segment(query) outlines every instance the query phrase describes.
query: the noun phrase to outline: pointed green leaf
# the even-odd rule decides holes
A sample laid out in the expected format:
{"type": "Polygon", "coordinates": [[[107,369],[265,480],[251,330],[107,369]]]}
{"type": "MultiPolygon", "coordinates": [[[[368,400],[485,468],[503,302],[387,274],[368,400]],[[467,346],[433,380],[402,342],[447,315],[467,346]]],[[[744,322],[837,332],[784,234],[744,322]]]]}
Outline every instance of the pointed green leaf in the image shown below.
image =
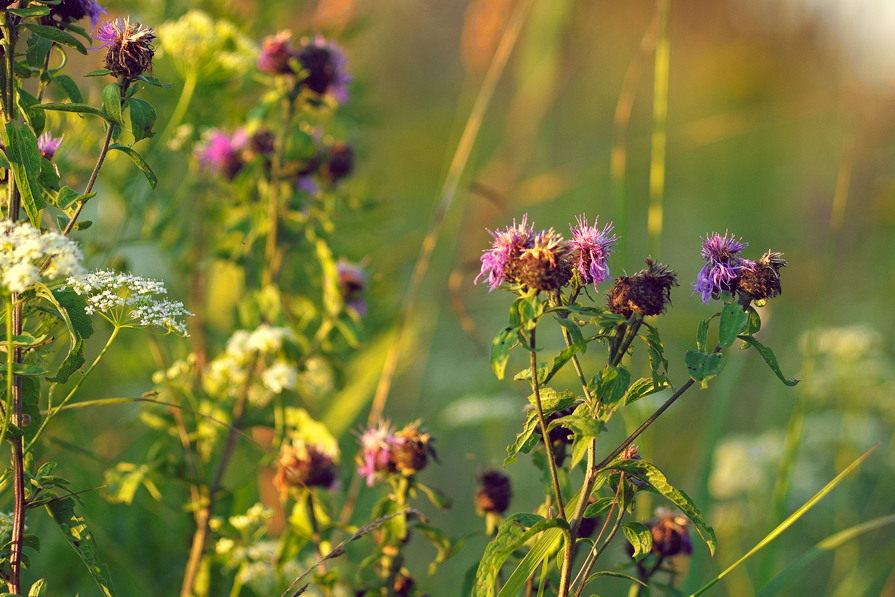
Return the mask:
{"type": "Polygon", "coordinates": [[[85,520],[75,512],[75,499],[67,496],[55,500],[45,505],[48,511],[65,537],[81,558],[96,583],[105,597],[114,597],[115,593],[107,567],[99,559],[93,534],[87,527],[85,520]]]}
{"type": "Polygon", "coordinates": [[[98,69],[100,70],[95,70],[88,73],[83,76],[87,77],[96,77],[100,76],[111,75],[112,71],[105,69],[98,69]]]}
{"type": "Polygon", "coordinates": [[[45,579],[41,579],[32,584],[27,597],[46,597],[47,593],[47,584],[45,579]]]}
{"type": "MultiPolygon", "coordinates": [[[[38,376],[46,374],[47,370],[36,365],[16,363],[13,363],[12,371],[15,375],[24,376],[38,376]]],[[[6,373],[7,369],[7,365],[5,361],[0,364],[0,372],[6,373]]]]}
{"type": "Polygon", "coordinates": [[[640,378],[631,385],[623,397],[622,401],[625,405],[633,403],[640,399],[657,392],[671,388],[671,384],[664,377],[658,388],[651,378],[640,378]]]}
{"type": "Polygon", "coordinates": [[[598,437],[602,432],[607,430],[605,424],[584,414],[573,413],[573,414],[551,421],[548,427],[548,431],[560,425],[569,429],[574,432],[576,436],[585,437],[598,437]]]}
{"type": "Polygon", "coordinates": [[[701,352],[708,352],[707,341],[707,337],[710,321],[710,320],[701,320],[698,325],[697,334],[697,350],[701,352]]]}
{"type": "Polygon", "coordinates": [[[55,27],[34,24],[34,23],[23,22],[19,25],[29,30],[34,34],[46,38],[55,42],[75,49],[81,53],[87,56],[87,49],[79,40],[70,34],[62,30],[55,27]]]}
{"type": "Polygon", "coordinates": [[[628,541],[634,549],[633,557],[638,561],[642,560],[647,555],[652,551],[652,536],[650,531],[644,524],[637,522],[629,522],[622,525],[622,530],[628,541]]]}
{"type": "Polygon", "coordinates": [[[62,74],[57,75],[53,75],[52,80],[56,85],[62,89],[74,104],[83,104],[83,97],[76,83],[70,76],[62,74]]]}
{"type": "Polygon", "coordinates": [[[598,390],[598,396],[602,404],[609,405],[615,404],[623,397],[630,386],[631,373],[622,367],[614,367],[608,364],[605,369],[600,372],[600,382],[598,390]]]}
{"type": "Polygon", "coordinates": [[[47,380],[53,383],[65,383],[71,375],[85,363],[84,353],[86,349],[86,341],[93,333],[92,323],[86,312],[86,302],[84,298],[71,290],[58,290],[50,292],[44,285],[37,285],[37,294],[55,306],[60,317],[68,328],[70,345],[68,353],[54,376],[47,380]]]}
{"type": "MultiPolygon", "coordinates": [[[[551,388],[539,388],[539,392],[543,411],[545,417],[556,411],[571,407],[578,401],[577,396],[570,390],[559,392],[551,388]]],[[[530,403],[534,408],[536,405],[536,399],[534,393],[528,397],[530,403]]]]}
{"type": "Polygon", "coordinates": [[[706,388],[708,380],[716,376],[722,371],[726,361],[726,355],[721,353],[715,353],[707,354],[700,352],[691,350],[686,353],[685,361],[690,377],[701,384],[701,388],[706,388]]]}
{"type": "Polygon", "coordinates": [[[10,122],[4,126],[7,158],[15,175],[21,195],[23,205],[31,223],[36,227],[40,228],[40,211],[47,206],[43,191],[38,182],[39,178],[42,159],[38,149],[36,136],[29,126],[16,127],[15,123],[10,122]]]}
{"type": "Polygon", "coordinates": [[[624,573],[609,571],[598,571],[587,578],[584,584],[585,586],[602,576],[607,576],[619,578],[638,584],[645,587],[649,587],[644,582],[624,573]]]}
{"type": "Polygon", "coordinates": [[[40,5],[24,8],[6,9],[6,11],[17,16],[25,18],[29,17],[46,16],[50,14],[50,9],[46,6],[38,6],[40,5]]]}
{"type": "Polygon", "coordinates": [[[760,316],[757,311],[754,307],[750,305],[747,312],[748,312],[749,320],[747,324],[743,333],[753,335],[759,331],[761,327],[761,321],[760,316]]]}
{"type": "Polygon", "coordinates": [[[737,302],[733,304],[726,305],[722,311],[719,329],[719,343],[722,348],[726,348],[732,345],[749,321],[749,316],[737,302]]]}
{"type": "Polygon", "coordinates": [[[518,327],[506,327],[497,334],[492,344],[490,354],[490,363],[498,379],[503,379],[509,356],[509,352],[513,345],[518,332],[518,327]]]}
{"type": "Polygon", "coordinates": [[[738,337],[749,344],[748,346],[754,347],[759,353],[778,378],[787,386],[792,387],[799,383],[799,379],[786,379],[781,370],[772,349],[761,344],[751,335],[743,334],[738,337]]]}
{"type": "Polygon", "coordinates": [[[586,351],[587,347],[587,343],[585,340],[580,327],[575,321],[569,319],[557,317],[558,323],[568,332],[572,345],[576,346],[582,353],[586,351]]]}
{"type": "Polygon", "coordinates": [[[27,44],[28,48],[26,54],[26,60],[29,66],[36,69],[41,69],[50,50],[53,42],[45,38],[37,36],[33,36],[28,39],[27,44]]]}
{"type": "Polygon", "coordinates": [[[167,89],[173,86],[170,84],[163,84],[156,78],[144,75],[137,75],[136,79],[147,83],[154,86],[167,89]]]}
{"type": "Polygon", "coordinates": [[[65,112],[81,114],[88,114],[98,116],[109,122],[109,117],[101,110],[89,105],[77,103],[46,103],[34,106],[34,109],[65,112]]]}
{"type": "Polygon", "coordinates": [[[156,121],[157,116],[153,107],[149,102],[136,98],[131,98],[127,101],[131,123],[131,131],[135,138],[135,143],[143,139],[150,138],[155,134],[152,129],[156,121]]]}
{"type": "Polygon", "coordinates": [[[522,432],[517,434],[515,442],[507,447],[507,451],[508,455],[503,464],[504,468],[517,461],[517,456],[519,452],[528,453],[536,447],[541,437],[536,431],[539,424],[538,420],[535,414],[531,413],[527,420],[522,432]]]}
{"type": "Polygon", "coordinates": [[[117,144],[113,144],[108,148],[111,150],[117,150],[126,154],[144,174],[149,182],[150,186],[155,190],[157,183],[157,177],[150,167],[139,153],[129,147],[117,144]]]}
{"type": "Polygon", "coordinates": [[[103,89],[102,98],[103,109],[109,120],[114,123],[123,127],[124,123],[119,84],[116,82],[108,85],[103,89]]]}

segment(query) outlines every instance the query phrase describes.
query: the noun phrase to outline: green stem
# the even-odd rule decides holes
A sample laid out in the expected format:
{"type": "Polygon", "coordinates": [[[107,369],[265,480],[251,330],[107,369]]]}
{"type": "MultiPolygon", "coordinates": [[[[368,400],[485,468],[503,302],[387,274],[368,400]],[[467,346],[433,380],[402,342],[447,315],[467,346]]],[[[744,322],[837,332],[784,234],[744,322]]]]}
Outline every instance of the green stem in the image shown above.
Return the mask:
{"type": "MultiPolygon", "coordinates": [[[[573,597],[580,596],[587,582],[587,578],[596,562],[601,556],[612,540],[620,527],[625,513],[623,508],[619,508],[619,513],[615,523],[609,535],[603,544],[595,553],[592,550],[589,562],[580,570],[577,580],[580,578],[580,584],[573,597]]],[[[616,500],[613,504],[613,509],[617,503],[623,483],[623,475],[616,493],[616,500]]],[[[607,516],[607,523],[611,513],[611,509],[607,516]]]]}
{"type": "Polygon", "coordinates": [[[277,280],[281,256],[277,246],[279,222],[281,177],[287,141],[295,110],[295,100],[288,98],[284,102],[283,133],[278,136],[271,166],[271,176],[269,185],[268,220],[269,231],[266,241],[264,268],[262,274],[262,287],[266,287],[277,280]]]}
{"type": "Polygon", "coordinates": [[[537,356],[535,351],[536,341],[536,330],[532,328],[530,339],[531,383],[535,401],[535,405],[541,431],[542,437],[546,450],[547,458],[550,471],[552,484],[558,510],[557,516],[564,520],[566,519],[564,504],[561,493],[559,483],[556,464],[554,458],[547,425],[543,412],[537,375],[537,356]]]}
{"type": "Polygon", "coordinates": [[[188,110],[198,82],[198,73],[196,68],[190,68],[186,73],[184,79],[184,84],[178,101],[164,130],[157,138],[150,151],[166,143],[175,130],[181,123],[188,110]]]}
{"type": "Polygon", "coordinates": [[[115,326],[109,338],[97,357],[58,406],[54,408],[51,403],[48,405],[47,414],[34,436],[25,448],[25,453],[29,453],[48,425],[51,420],[60,412],[76,393],[84,382],[87,379],[104,356],[122,328],[118,326],[115,326]]]}

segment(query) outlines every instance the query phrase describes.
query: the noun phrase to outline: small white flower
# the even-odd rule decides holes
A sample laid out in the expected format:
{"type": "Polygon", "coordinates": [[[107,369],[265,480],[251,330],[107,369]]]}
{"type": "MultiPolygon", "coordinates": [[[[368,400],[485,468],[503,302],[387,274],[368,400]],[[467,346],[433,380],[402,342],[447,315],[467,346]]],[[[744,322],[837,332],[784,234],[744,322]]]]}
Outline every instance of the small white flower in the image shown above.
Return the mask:
{"type": "Polygon", "coordinates": [[[228,538],[220,538],[217,542],[215,546],[215,553],[222,555],[227,554],[233,550],[235,544],[233,540],[228,538]]]}
{"type": "Polygon", "coordinates": [[[295,389],[298,379],[298,374],[295,368],[288,362],[284,360],[276,360],[274,364],[262,373],[262,380],[264,384],[269,390],[275,394],[279,394],[285,389],[295,389]]]}
{"type": "Polygon", "coordinates": [[[277,352],[281,349],[284,340],[295,340],[294,334],[289,328],[279,327],[273,327],[266,324],[261,324],[256,330],[252,332],[246,343],[246,348],[251,351],[257,352],[261,354],[271,354],[277,352]]]}
{"type": "Polygon", "coordinates": [[[4,219],[0,224],[0,284],[6,291],[18,293],[25,291],[37,282],[41,276],[39,269],[43,262],[50,258],[50,263],[42,275],[47,280],[69,275],[83,275],[84,270],[81,265],[83,257],[77,245],[69,239],[56,232],[42,233],[28,222],[12,223],[4,219]]]}

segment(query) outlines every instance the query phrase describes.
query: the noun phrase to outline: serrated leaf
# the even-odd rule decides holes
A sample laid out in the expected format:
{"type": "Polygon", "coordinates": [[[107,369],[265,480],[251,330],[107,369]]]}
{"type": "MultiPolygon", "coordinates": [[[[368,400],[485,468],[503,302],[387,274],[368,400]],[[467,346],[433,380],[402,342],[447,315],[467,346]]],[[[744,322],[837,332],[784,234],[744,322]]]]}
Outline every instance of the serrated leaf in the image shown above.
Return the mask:
{"type": "Polygon", "coordinates": [[[598,390],[598,396],[601,402],[605,405],[611,405],[616,403],[623,397],[630,386],[630,373],[624,367],[615,367],[608,365],[600,373],[600,382],[598,390]]]}
{"type": "Polygon", "coordinates": [[[96,583],[105,597],[114,597],[115,593],[107,567],[99,560],[94,536],[87,526],[84,518],[76,514],[74,498],[65,496],[46,504],[46,508],[62,533],[81,558],[96,583]]]}
{"type": "Polygon", "coordinates": [[[650,553],[652,549],[652,536],[650,531],[644,524],[637,522],[629,522],[622,525],[622,530],[626,538],[634,549],[633,556],[635,560],[640,561],[650,553]]]}
{"type": "Polygon", "coordinates": [[[508,455],[503,464],[504,468],[517,461],[517,456],[519,452],[528,453],[536,447],[541,437],[536,431],[539,424],[536,414],[532,413],[528,418],[522,432],[517,434],[515,442],[507,447],[507,451],[508,455]]]}
{"type": "Polygon", "coordinates": [[[518,331],[518,327],[506,327],[497,334],[492,342],[490,354],[490,364],[498,379],[503,379],[509,356],[509,352],[514,343],[518,331]]]}
{"type": "Polygon", "coordinates": [[[62,74],[57,75],[52,75],[52,82],[62,89],[74,104],[83,104],[83,97],[76,83],[70,76],[62,74]]]}
{"type": "Polygon", "coordinates": [[[129,114],[131,122],[131,130],[135,139],[135,143],[143,139],[150,138],[155,134],[152,129],[156,121],[157,115],[153,107],[149,102],[136,98],[130,98],[127,103],[129,110],[129,114]]]}
{"type": "Polygon", "coordinates": [[[157,184],[157,177],[148,164],[140,154],[131,148],[129,147],[117,144],[113,144],[108,148],[111,150],[118,150],[128,155],[138,168],[143,172],[152,188],[155,189],[157,184]]]}
{"type": "Polygon", "coordinates": [[[672,486],[662,472],[648,461],[624,460],[610,465],[601,471],[612,470],[622,471],[636,476],[645,481],[654,489],[680,509],[693,523],[700,537],[705,541],[713,556],[717,544],[714,532],[711,527],[707,526],[701,513],[688,495],[672,486]]]}
{"type": "Polygon", "coordinates": [[[738,337],[755,348],[775,374],[786,386],[792,387],[799,383],[800,380],[794,378],[790,379],[786,379],[781,370],[772,349],[761,344],[751,335],[743,334],[738,337]]]}
{"type": "Polygon", "coordinates": [[[102,90],[102,103],[104,111],[110,121],[118,125],[123,127],[124,123],[119,84],[116,82],[108,85],[102,90]]]}
{"type": "Polygon", "coordinates": [[[40,211],[47,206],[43,191],[38,182],[39,178],[42,159],[38,149],[36,136],[29,126],[18,128],[14,122],[6,123],[5,132],[6,154],[16,178],[25,210],[31,222],[36,228],[40,228],[40,211]]]}
{"type": "Polygon", "coordinates": [[[552,420],[548,426],[548,431],[560,425],[569,429],[574,432],[576,436],[585,437],[598,437],[602,432],[608,430],[603,423],[583,414],[572,414],[568,416],[552,420]]]}
{"type": "Polygon", "coordinates": [[[62,30],[55,27],[39,25],[26,22],[19,25],[29,30],[36,35],[49,39],[56,43],[70,47],[87,56],[87,49],[79,40],[70,34],[62,30]]]}
{"type": "Polygon", "coordinates": [[[738,303],[727,305],[722,310],[719,329],[719,343],[722,348],[727,348],[733,344],[748,322],[749,316],[738,303]]]}
{"type": "MultiPolygon", "coordinates": [[[[556,411],[565,409],[574,405],[577,401],[577,396],[570,390],[559,392],[551,388],[539,388],[540,400],[545,418],[556,411]]],[[[531,394],[528,398],[530,404],[535,408],[536,404],[535,394],[531,394]]]]}
{"type": "Polygon", "coordinates": [[[726,355],[722,353],[715,353],[707,354],[700,352],[691,350],[686,353],[685,361],[690,377],[701,384],[701,388],[706,388],[708,380],[718,375],[723,369],[726,362],[726,355]]]}
{"type": "Polygon", "coordinates": [[[652,394],[670,388],[671,384],[664,377],[658,387],[655,385],[653,380],[649,378],[640,378],[631,385],[623,397],[622,402],[627,405],[652,394]]]}

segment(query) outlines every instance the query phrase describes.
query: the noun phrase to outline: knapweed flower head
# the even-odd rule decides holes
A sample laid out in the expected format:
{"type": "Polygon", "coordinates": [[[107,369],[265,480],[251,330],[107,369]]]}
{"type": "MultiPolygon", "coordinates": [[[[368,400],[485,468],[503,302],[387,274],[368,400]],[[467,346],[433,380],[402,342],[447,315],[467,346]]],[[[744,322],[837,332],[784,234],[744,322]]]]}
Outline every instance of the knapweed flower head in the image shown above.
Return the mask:
{"type": "Polygon", "coordinates": [[[251,68],[258,55],[258,50],[250,39],[244,36],[234,24],[225,20],[216,20],[203,11],[193,9],[175,21],[168,21],[158,27],[160,46],[159,56],[163,55],[172,60],[183,78],[191,70],[195,69],[203,82],[219,81],[245,74],[251,68]]]}
{"type": "Polygon", "coordinates": [[[756,300],[760,301],[776,297],[782,293],[779,275],[779,270],[788,264],[782,257],[782,253],[774,252],[769,249],[757,262],[743,259],[743,267],[739,278],[737,287],[738,291],[756,300]]]}
{"type": "Polygon", "coordinates": [[[480,278],[485,276],[490,287],[489,292],[497,288],[504,282],[517,283],[518,265],[519,258],[524,250],[532,245],[534,234],[534,226],[527,223],[527,213],[517,225],[515,219],[512,226],[508,226],[504,231],[488,231],[494,238],[491,249],[484,252],[480,259],[482,263],[481,270],[475,280],[476,284],[480,278]]]}
{"type": "Polygon", "coordinates": [[[367,485],[372,487],[377,475],[383,476],[396,472],[397,468],[394,460],[393,453],[395,446],[399,444],[389,420],[379,422],[378,426],[370,427],[358,434],[358,440],[361,446],[361,452],[357,455],[358,474],[366,478],[367,485]]]}
{"type": "Polygon", "coordinates": [[[102,16],[107,14],[106,9],[98,4],[95,0],[61,0],[60,3],[50,7],[50,20],[60,25],[65,25],[69,23],[78,21],[86,17],[90,19],[91,29],[95,28],[102,16]],[[57,22],[53,17],[59,18],[57,22]]]}
{"type": "Polygon", "coordinates": [[[352,148],[343,142],[337,142],[330,145],[325,148],[325,160],[320,169],[322,175],[330,184],[334,184],[346,177],[353,171],[354,165],[354,154],[352,148]]]}
{"type": "Polygon", "coordinates": [[[572,269],[571,248],[568,242],[558,233],[553,229],[539,231],[533,236],[530,246],[522,250],[518,262],[518,272],[516,276],[519,282],[532,289],[549,291],[558,290],[567,284],[572,276],[572,269]]]}
{"type": "Polygon", "coordinates": [[[85,311],[89,314],[98,313],[116,327],[158,327],[183,336],[188,336],[186,324],[183,318],[194,315],[185,309],[182,302],[158,298],[168,293],[162,282],[133,275],[120,273],[110,270],[99,270],[84,276],[72,276],[68,278],[67,285],[71,286],[75,293],[85,297],[87,304],[85,311]]]}
{"type": "Polygon", "coordinates": [[[282,74],[291,74],[293,70],[290,64],[290,59],[294,59],[294,48],[291,39],[291,31],[286,30],[264,39],[262,49],[258,58],[258,67],[261,72],[275,75],[282,74]]]}
{"type": "Polygon", "coordinates": [[[681,554],[688,556],[692,554],[693,549],[688,530],[690,522],[685,516],[675,514],[663,506],[655,510],[656,518],[645,523],[651,533],[653,541],[652,552],[661,557],[669,557],[681,554]]]}
{"type": "Polygon", "coordinates": [[[303,488],[316,487],[333,488],[337,480],[338,466],[338,455],[329,453],[321,446],[308,443],[300,439],[295,439],[284,444],[279,457],[279,466],[273,482],[284,499],[291,488],[303,488]]]}
{"type": "Polygon", "coordinates": [[[502,514],[508,508],[512,495],[510,478],[500,470],[489,468],[477,474],[476,479],[478,483],[474,499],[477,511],[481,513],[491,513],[502,514]]]}
{"type": "Polygon", "coordinates": [[[219,129],[211,129],[204,134],[202,139],[196,146],[194,150],[194,156],[199,162],[201,168],[222,176],[231,181],[245,164],[241,152],[246,148],[249,138],[244,128],[239,128],[231,135],[219,129]]]}
{"type": "Polygon", "coordinates": [[[50,280],[65,276],[80,276],[85,273],[81,264],[83,256],[80,250],[74,242],[58,233],[54,232],[42,233],[28,222],[13,223],[3,219],[0,223],[0,292],[20,293],[28,289],[41,279],[50,280]],[[41,275],[40,267],[49,258],[50,262],[41,275]]]}
{"type": "Polygon", "coordinates": [[[722,236],[716,232],[703,238],[702,256],[706,259],[706,264],[699,273],[696,281],[692,285],[694,291],[700,293],[704,304],[708,303],[709,299],[716,297],[722,292],[734,293],[736,289],[736,282],[743,267],[743,260],[740,256],[740,252],[749,245],[741,240],[736,240],[735,236],[727,232],[722,236]]]}
{"type": "Polygon", "coordinates": [[[394,434],[396,440],[392,449],[393,453],[392,459],[398,471],[405,476],[410,476],[425,468],[430,457],[434,459],[436,455],[432,445],[434,438],[428,433],[421,430],[419,420],[409,424],[394,434]]]}
{"type": "Polygon", "coordinates": [[[362,265],[349,262],[344,258],[340,258],[336,267],[340,292],[345,305],[352,309],[359,315],[363,317],[367,312],[367,306],[364,298],[367,288],[367,276],[362,265]]]}
{"type": "Polygon", "coordinates": [[[38,137],[37,142],[39,152],[41,156],[48,160],[52,160],[61,145],[64,137],[54,138],[50,132],[46,131],[38,137]]]}
{"type": "Polygon", "coordinates": [[[105,67],[115,76],[131,80],[145,72],[151,73],[154,50],[151,45],[156,37],[154,30],[136,22],[132,23],[127,17],[109,20],[98,29],[96,37],[103,42],[101,47],[107,48],[104,63],[105,67]]]}
{"type": "Polygon", "coordinates": [[[646,268],[629,277],[620,275],[607,295],[607,305],[610,311],[628,318],[635,312],[647,316],[659,315],[664,312],[670,302],[670,289],[679,285],[677,281],[677,274],[667,266],[653,261],[649,256],[646,260],[646,268]]]}
{"type": "Polygon", "coordinates": [[[352,78],[347,69],[347,59],[342,49],[333,42],[327,42],[323,36],[319,35],[313,38],[303,38],[297,48],[292,42],[292,35],[290,31],[284,31],[265,39],[258,60],[258,68],[263,72],[275,75],[283,75],[296,74],[296,66],[305,76],[298,84],[319,95],[331,97],[341,104],[348,100],[348,85],[352,78]]]}
{"type": "Polygon", "coordinates": [[[583,214],[576,218],[578,226],[570,226],[572,238],[569,242],[577,262],[576,269],[585,284],[592,283],[595,291],[598,284],[611,279],[609,274],[608,259],[618,241],[618,237],[612,234],[613,225],[609,223],[601,230],[598,226],[598,217],[592,226],[588,225],[587,217],[583,214]]]}

